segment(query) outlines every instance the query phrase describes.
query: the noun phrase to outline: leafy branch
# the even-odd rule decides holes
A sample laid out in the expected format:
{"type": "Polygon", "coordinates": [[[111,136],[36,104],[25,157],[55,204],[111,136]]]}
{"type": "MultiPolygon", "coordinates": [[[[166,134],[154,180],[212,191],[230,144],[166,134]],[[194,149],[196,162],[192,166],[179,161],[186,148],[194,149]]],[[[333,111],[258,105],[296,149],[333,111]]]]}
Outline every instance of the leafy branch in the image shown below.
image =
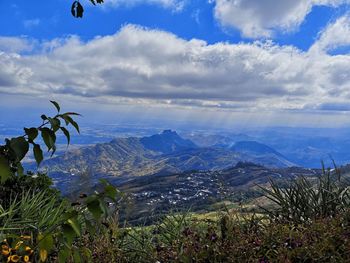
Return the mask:
{"type": "MultiPolygon", "coordinates": [[[[83,16],[84,9],[82,5],[79,0],[75,1],[74,1],[72,5],[71,10],[72,15],[76,18],[82,18],[83,16]]],[[[101,4],[105,1],[103,0],[90,0],[90,1],[93,5],[100,4],[101,4]]]]}
{"type": "Polygon", "coordinates": [[[45,115],[41,115],[42,123],[39,127],[24,128],[24,134],[21,136],[9,139],[5,139],[5,145],[0,145],[0,181],[3,183],[12,176],[22,176],[24,170],[21,162],[30,150],[30,146],[32,146],[34,157],[38,166],[43,161],[44,155],[40,145],[35,141],[38,139],[39,133],[49,153],[50,151],[52,156],[56,151],[56,134],[59,130],[64,134],[67,140],[67,145],[70,145],[70,133],[66,127],[71,124],[79,134],[80,132],[79,126],[72,116],[80,116],[80,114],[73,112],[60,113],[61,109],[59,104],[54,101],[50,101],[57,110],[57,114],[53,117],[49,117],[45,115]],[[63,122],[66,125],[62,125],[63,122]]]}

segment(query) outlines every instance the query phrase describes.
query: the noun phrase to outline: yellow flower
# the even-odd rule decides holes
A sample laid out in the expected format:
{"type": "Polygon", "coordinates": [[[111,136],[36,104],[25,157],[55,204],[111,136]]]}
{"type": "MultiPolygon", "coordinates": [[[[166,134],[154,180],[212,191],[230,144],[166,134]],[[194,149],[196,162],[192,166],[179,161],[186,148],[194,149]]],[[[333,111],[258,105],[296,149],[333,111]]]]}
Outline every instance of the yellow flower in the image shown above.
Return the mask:
{"type": "Polygon", "coordinates": [[[3,255],[7,257],[10,253],[10,250],[6,249],[3,249],[1,253],[3,255]]]}
{"type": "Polygon", "coordinates": [[[7,245],[3,245],[1,246],[2,248],[1,254],[7,257],[10,253],[10,251],[11,251],[7,245]]]}
{"type": "Polygon", "coordinates": [[[23,260],[25,263],[29,263],[29,256],[25,255],[23,258],[23,260]]]}
{"type": "Polygon", "coordinates": [[[7,245],[3,245],[1,246],[3,250],[9,250],[9,247],[7,245]]]}
{"type": "Polygon", "coordinates": [[[20,259],[21,258],[17,255],[13,255],[9,257],[8,262],[14,262],[15,263],[19,261],[20,259]]]}
{"type": "Polygon", "coordinates": [[[34,251],[28,246],[26,246],[25,249],[25,250],[30,256],[34,251]]]}
{"type": "Polygon", "coordinates": [[[47,258],[48,252],[47,254],[47,250],[43,249],[41,249],[39,253],[40,253],[40,260],[43,262],[45,262],[47,258]]]}

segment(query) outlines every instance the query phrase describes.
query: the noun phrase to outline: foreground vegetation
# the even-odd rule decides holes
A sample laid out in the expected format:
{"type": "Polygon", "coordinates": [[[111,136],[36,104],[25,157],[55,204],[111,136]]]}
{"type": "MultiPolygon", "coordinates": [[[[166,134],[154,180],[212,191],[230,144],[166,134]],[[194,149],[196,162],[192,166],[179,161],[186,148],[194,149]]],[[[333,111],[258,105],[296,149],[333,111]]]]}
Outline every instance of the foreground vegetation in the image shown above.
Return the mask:
{"type": "Polygon", "coordinates": [[[53,118],[42,115],[43,124],[36,128],[25,129],[25,135],[7,140],[6,145],[0,146],[0,177],[2,181],[0,185],[0,238],[1,246],[0,262],[197,262],[350,262],[350,201],[349,188],[336,167],[333,171],[324,169],[321,177],[309,179],[301,177],[293,180],[283,187],[271,180],[270,187],[260,189],[271,202],[272,206],[260,208],[258,212],[243,213],[242,207],[224,207],[215,214],[208,216],[200,216],[189,213],[173,213],[165,217],[161,217],[150,226],[130,227],[127,222],[120,222],[118,213],[120,208],[124,203],[124,196],[105,180],[101,182],[102,188],[88,196],[82,193],[73,204],[60,196],[59,192],[52,188],[50,178],[43,174],[24,174],[21,162],[32,145],[36,162],[41,163],[44,154],[35,140],[40,133],[49,151],[54,152],[57,131],[61,130],[69,141],[70,137],[68,130],[61,126],[61,120],[79,130],[79,126],[71,117],[77,113],[68,113],[60,114],[60,106],[52,101],[58,112],[53,118]]]}
{"type": "Polygon", "coordinates": [[[119,222],[117,213],[109,214],[95,219],[87,217],[87,211],[78,208],[84,205],[78,205],[73,209],[71,204],[46,191],[23,193],[19,200],[14,200],[7,209],[0,210],[0,218],[2,246],[1,255],[2,262],[153,262],[350,262],[350,209],[342,209],[330,216],[304,220],[303,222],[288,220],[283,216],[243,214],[236,210],[219,211],[214,219],[200,218],[189,213],[173,214],[161,219],[151,226],[129,227],[119,222]],[[67,215],[73,215],[74,210],[78,216],[72,222],[67,224],[67,215]],[[42,233],[50,233],[45,237],[42,233]]]}

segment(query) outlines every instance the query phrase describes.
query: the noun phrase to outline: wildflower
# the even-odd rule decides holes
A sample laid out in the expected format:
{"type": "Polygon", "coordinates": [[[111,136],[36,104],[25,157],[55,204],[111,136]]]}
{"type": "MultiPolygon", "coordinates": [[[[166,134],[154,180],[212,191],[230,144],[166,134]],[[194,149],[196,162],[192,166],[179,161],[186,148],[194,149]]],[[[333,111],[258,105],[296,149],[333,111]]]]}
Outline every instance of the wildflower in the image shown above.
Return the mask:
{"type": "Polygon", "coordinates": [[[3,255],[6,257],[10,254],[10,250],[7,250],[3,249],[1,253],[3,255]]]}
{"type": "Polygon", "coordinates": [[[48,253],[47,254],[47,250],[43,249],[41,249],[40,252],[40,260],[44,262],[46,261],[48,253]]]}
{"type": "Polygon", "coordinates": [[[26,254],[23,258],[23,260],[25,263],[29,263],[29,256],[27,255],[26,254]]]}
{"type": "Polygon", "coordinates": [[[10,249],[7,245],[2,245],[1,248],[2,246],[1,254],[7,257],[10,253],[11,250],[10,249]]]}
{"type": "Polygon", "coordinates": [[[20,258],[18,255],[13,255],[8,258],[8,262],[15,262],[13,263],[19,262],[20,258]]]}
{"type": "Polygon", "coordinates": [[[213,243],[214,242],[216,241],[218,237],[217,237],[216,233],[214,233],[210,235],[210,239],[213,243]]]}
{"type": "Polygon", "coordinates": [[[25,250],[30,256],[34,251],[28,246],[26,246],[25,249],[25,250]]]}

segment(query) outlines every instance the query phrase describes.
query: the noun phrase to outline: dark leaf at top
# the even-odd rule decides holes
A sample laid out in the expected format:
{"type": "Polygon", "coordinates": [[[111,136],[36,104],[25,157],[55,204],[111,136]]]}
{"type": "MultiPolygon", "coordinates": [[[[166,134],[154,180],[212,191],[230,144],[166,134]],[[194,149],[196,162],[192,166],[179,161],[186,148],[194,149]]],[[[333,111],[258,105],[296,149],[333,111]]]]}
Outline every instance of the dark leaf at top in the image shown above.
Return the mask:
{"type": "Polygon", "coordinates": [[[73,16],[77,18],[81,18],[83,17],[83,13],[84,11],[83,7],[78,1],[74,1],[71,8],[71,12],[73,16]]]}

